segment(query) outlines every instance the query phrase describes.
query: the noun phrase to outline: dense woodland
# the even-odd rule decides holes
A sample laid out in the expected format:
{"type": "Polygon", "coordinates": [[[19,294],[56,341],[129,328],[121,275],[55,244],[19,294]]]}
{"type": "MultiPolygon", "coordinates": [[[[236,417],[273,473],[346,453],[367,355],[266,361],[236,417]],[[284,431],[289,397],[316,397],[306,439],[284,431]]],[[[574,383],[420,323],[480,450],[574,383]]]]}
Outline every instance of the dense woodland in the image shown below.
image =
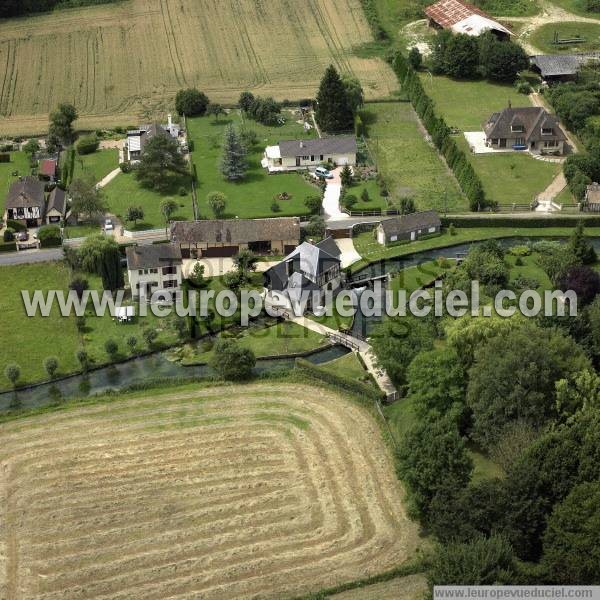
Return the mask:
{"type": "MultiPolygon", "coordinates": [[[[578,317],[500,318],[464,318],[443,320],[392,317],[381,324],[371,340],[378,358],[399,387],[406,389],[406,398],[416,418],[397,448],[398,472],[407,487],[410,513],[440,542],[428,573],[430,584],[593,584],[599,582],[600,558],[597,543],[599,531],[600,471],[598,465],[600,409],[600,320],[600,275],[591,267],[598,259],[580,224],[567,244],[545,241],[509,249],[514,256],[534,255],[556,289],[573,289],[578,297],[578,317]],[[478,448],[502,468],[502,475],[474,480],[469,447],[478,448]]],[[[488,241],[472,248],[464,262],[444,279],[444,290],[468,290],[472,280],[479,280],[488,299],[510,284],[506,250],[495,241],[488,241]]],[[[538,281],[518,281],[517,287],[536,289],[538,281]]]]}
{"type": "Polygon", "coordinates": [[[59,8],[73,8],[82,6],[114,3],[121,0],[3,0],[0,4],[0,18],[7,18],[26,15],[36,13],[47,12],[59,8]]]}

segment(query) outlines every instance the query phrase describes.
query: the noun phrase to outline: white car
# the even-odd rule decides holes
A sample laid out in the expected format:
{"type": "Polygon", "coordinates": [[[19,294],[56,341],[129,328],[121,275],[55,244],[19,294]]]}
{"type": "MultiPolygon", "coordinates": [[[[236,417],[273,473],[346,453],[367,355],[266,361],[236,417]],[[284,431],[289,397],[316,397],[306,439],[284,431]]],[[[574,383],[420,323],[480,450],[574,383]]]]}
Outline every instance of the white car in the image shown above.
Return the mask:
{"type": "Polygon", "coordinates": [[[106,219],[104,223],[104,230],[107,231],[113,231],[114,227],[112,219],[106,219]]]}
{"type": "Polygon", "coordinates": [[[333,179],[333,174],[327,169],[323,167],[317,167],[314,173],[316,177],[320,178],[329,179],[333,179]]]}

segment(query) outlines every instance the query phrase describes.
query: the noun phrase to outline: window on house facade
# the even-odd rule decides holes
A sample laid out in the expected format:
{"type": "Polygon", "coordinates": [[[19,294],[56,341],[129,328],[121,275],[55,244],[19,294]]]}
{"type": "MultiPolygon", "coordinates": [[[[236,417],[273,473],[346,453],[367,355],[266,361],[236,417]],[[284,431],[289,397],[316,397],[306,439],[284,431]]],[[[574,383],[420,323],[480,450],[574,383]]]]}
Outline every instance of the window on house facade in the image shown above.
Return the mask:
{"type": "Polygon", "coordinates": [[[163,267],[162,270],[163,275],[173,275],[177,273],[177,268],[173,266],[169,266],[167,267],[163,267]]]}
{"type": "Polygon", "coordinates": [[[552,147],[556,147],[557,145],[557,141],[555,140],[545,140],[544,143],[544,147],[547,148],[552,147]]]}
{"type": "Polygon", "coordinates": [[[542,128],[541,131],[542,135],[552,135],[554,132],[553,128],[542,128]]]}
{"type": "Polygon", "coordinates": [[[520,125],[515,125],[511,126],[511,131],[515,133],[520,133],[524,132],[524,126],[520,125]]]}
{"type": "Polygon", "coordinates": [[[323,161],[324,159],[324,155],[320,155],[320,161],[323,161]]]}
{"type": "Polygon", "coordinates": [[[306,156],[302,156],[302,160],[309,160],[310,157],[308,155],[306,156]]]}
{"type": "Polygon", "coordinates": [[[520,137],[519,137],[515,139],[515,145],[520,146],[524,146],[525,144],[525,139],[520,137]]]}

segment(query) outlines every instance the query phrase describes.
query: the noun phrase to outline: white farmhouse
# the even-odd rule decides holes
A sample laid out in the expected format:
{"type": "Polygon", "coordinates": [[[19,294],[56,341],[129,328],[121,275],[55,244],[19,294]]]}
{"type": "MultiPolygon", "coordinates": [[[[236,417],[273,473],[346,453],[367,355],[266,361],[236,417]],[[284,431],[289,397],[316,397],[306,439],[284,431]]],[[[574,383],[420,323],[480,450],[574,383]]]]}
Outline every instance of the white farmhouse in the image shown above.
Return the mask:
{"type": "Polygon", "coordinates": [[[127,247],[126,252],[128,276],[131,289],[132,297],[136,299],[141,298],[150,301],[153,294],[160,291],[162,295],[161,300],[176,300],[181,291],[182,279],[182,259],[180,247],[171,244],[154,244],[152,245],[127,247]]]}
{"type": "Polygon", "coordinates": [[[357,148],[355,136],[337,136],[328,138],[280,141],[278,145],[266,147],[261,165],[271,173],[286,171],[304,170],[316,167],[323,163],[331,162],[336,165],[348,165],[352,166],[356,164],[357,148]]]}

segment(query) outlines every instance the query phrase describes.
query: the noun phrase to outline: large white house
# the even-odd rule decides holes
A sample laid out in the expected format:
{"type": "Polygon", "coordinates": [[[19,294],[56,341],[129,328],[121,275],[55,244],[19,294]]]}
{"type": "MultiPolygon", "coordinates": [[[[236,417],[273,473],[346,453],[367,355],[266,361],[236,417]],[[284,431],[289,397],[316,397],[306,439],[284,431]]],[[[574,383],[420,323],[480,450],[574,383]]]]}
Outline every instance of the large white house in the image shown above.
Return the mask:
{"type": "Polygon", "coordinates": [[[338,136],[334,137],[315,139],[279,141],[278,145],[266,147],[261,165],[271,173],[286,171],[303,170],[318,166],[322,163],[330,162],[336,165],[356,165],[357,147],[355,136],[338,136]]]}
{"type": "Polygon", "coordinates": [[[151,244],[153,245],[127,247],[126,252],[128,276],[131,289],[132,297],[136,299],[142,298],[150,301],[154,293],[161,292],[161,297],[156,299],[163,301],[175,300],[181,291],[182,279],[182,258],[180,248],[173,244],[151,244]]]}

